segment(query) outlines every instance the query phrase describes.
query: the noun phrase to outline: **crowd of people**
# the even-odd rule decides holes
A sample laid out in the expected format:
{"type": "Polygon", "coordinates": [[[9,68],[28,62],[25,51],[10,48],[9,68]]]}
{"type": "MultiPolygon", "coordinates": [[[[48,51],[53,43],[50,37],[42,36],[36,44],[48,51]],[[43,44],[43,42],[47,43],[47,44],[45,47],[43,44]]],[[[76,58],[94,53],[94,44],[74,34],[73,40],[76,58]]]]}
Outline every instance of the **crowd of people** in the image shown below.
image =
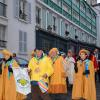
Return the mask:
{"type": "Polygon", "coordinates": [[[4,50],[0,51],[2,53],[3,57],[3,59],[0,59],[0,100],[66,100],[67,94],[71,89],[72,93],[72,100],[96,100],[96,81],[99,80],[100,82],[100,74],[98,74],[99,70],[98,54],[98,50],[96,48],[93,52],[89,52],[89,51],[85,49],[81,49],[79,52],[78,56],[73,56],[73,51],[68,49],[67,56],[65,52],[61,54],[57,48],[52,48],[49,52],[48,54],[44,53],[43,50],[37,49],[33,50],[31,55],[31,59],[29,61],[28,68],[27,66],[27,71],[30,77],[31,91],[31,98],[29,99],[27,98],[29,97],[20,93],[16,92],[16,86],[14,77],[13,72],[13,67],[16,68],[20,67],[19,66],[14,53],[13,55],[9,50],[4,50]]]}

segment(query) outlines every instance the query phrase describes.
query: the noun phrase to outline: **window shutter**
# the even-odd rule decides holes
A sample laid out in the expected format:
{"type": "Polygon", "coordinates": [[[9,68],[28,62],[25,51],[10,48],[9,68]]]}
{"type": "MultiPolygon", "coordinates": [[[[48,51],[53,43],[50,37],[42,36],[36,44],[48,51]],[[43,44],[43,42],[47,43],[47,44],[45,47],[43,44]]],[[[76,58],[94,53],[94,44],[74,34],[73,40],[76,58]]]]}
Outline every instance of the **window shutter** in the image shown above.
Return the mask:
{"type": "Polygon", "coordinates": [[[49,23],[51,27],[52,25],[52,15],[53,14],[49,13],[49,23]]]}
{"type": "Polygon", "coordinates": [[[27,32],[24,32],[24,52],[27,52],[27,32]]]}
{"type": "Polygon", "coordinates": [[[64,36],[65,30],[65,25],[63,20],[62,22],[62,36],[64,36]]]}
{"type": "Polygon", "coordinates": [[[42,11],[42,28],[45,29],[46,29],[46,10],[44,8],[42,11]]]}
{"type": "Polygon", "coordinates": [[[23,32],[21,31],[19,31],[19,51],[22,52],[23,50],[22,51],[23,45],[22,43],[23,39],[23,32]]]}
{"type": "Polygon", "coordinates": [[[19,18],[19,0],[14,0],[14,17],[19,18]]]}
{"type": "Polygon", "coordinates": [[[63,21],[61,19],[61,31],[60,35],[62,36],[63,32],[62,34],[63,30],[62,27],[63,29],[63,21]]]}
{"type": "Polygon", "coordinates": [[[26,12],[27,18],[27,20],[30,24],[31,22],[31,3],[27,2],[26,12]]]}
{"type": "Polygon", "coordinates": [[[49,25],[49,12],[47,12],[47,29],[49,25]]]}
{"type": "Polygon", "coordinates": [[[57,21],[58,22],[57,27],[58,27],[57,30],[58,28],[58,33],[60,36],[60,18],[58,18],[57,21]]]}
{"type": "Polygon", "coordinates": [[[27,52],[27,32],[19,31],[19,51],[20,53],[24,53],[27,52]]]}

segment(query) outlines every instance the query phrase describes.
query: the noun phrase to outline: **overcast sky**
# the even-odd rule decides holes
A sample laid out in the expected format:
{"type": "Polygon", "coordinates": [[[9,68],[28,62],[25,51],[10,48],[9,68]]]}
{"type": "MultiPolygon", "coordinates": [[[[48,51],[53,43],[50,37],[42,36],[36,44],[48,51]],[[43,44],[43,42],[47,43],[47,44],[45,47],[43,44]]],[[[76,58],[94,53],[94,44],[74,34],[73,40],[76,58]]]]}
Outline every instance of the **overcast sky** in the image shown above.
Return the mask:
{"type": "Polygon", "coordinates": [[[98,3],[100,3],[100,0],[97,0],[98,3]]]}

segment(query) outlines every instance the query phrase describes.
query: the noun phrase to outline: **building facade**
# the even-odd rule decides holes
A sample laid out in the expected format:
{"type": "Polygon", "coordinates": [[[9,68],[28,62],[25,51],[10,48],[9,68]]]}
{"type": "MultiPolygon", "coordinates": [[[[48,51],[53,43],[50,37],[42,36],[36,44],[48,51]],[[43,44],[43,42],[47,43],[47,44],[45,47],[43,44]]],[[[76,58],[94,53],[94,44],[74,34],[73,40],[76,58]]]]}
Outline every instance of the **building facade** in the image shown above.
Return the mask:
{"type": "Polygon", "coordinates": [[[79,49],[84,48],[90,49],[94,49],[96,44],[97,38],[96,14],[95,12],[88,3],[84,0],[10,0],[8,3],[8,0],[0,0],[0,49],[6,48],[15,53],[19,56],[23,58],[27,58],[31,51],[35,48],[40,48],[47,52],[53,47],[57,47],[58,49],[62,51],[67,52],[68,49],[72,49],[75,53],[78,53],[79,49]]]}
{"type": "Polygon", "coordinates": [[[100,3],[93,5],[93,7],[95,11],[97,14],[97,46],[100,47],[100,3]]]}
{"type": "Polygon", "coordinates": [[[35,47],[35,23],[34,25],[35,21],[35,13],[34,15],[35,7],[35,2],[32,0],[9,0],[11,1],[5,0],[0,0],[0,49],[6,48],[15,53],[19,56],[24,58],[28,58],[29,51],[30,53],[35,47]]]}
{"type": "Polygon", "coordinates": [[[97,4],[97,0],[86,0],[88,4],[92,5],[97,4]]]}
{"type": "Polygon", "coordinates": [[[36,24],[37,28],[36,29],[36,33],[37,39],[36,46],[41,48],[46,51],[53,47],[56,47],[65,52],[67,51],[65,50],[71,49],[75,52],[77,53],[79,49],[83,48],[94,49],[96,44],[97,36],[96,18],[96,14],[95,12],[88,3],[84,0],[36,0],[36,24]]]}

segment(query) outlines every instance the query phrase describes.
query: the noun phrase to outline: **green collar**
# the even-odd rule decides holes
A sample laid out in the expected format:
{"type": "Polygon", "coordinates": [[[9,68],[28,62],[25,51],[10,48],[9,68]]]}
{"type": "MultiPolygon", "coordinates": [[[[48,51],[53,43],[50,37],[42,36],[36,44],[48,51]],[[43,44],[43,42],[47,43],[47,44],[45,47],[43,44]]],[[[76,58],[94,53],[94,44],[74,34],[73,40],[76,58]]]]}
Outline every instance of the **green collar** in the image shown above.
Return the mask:
{"type": "Polygon", "coordinates": [[[7,62],[5,65],[5,66],[9,66],[10,64],[12,67],[13,60],[12,58],[12,60],[7,62]]]}
{"type": "Polygon", "coordinates": [[[52,57],[53,65],[58,58],[59,58],[59,55],[56,55],[53,59],[52,57]]]}
{"type": "Polygon", "coordinates": [[[43,59],[46,55],[47,54],[43,54],[41,58],[36,57],[38,56],[34,57],[38,62],[43,59]]]}

